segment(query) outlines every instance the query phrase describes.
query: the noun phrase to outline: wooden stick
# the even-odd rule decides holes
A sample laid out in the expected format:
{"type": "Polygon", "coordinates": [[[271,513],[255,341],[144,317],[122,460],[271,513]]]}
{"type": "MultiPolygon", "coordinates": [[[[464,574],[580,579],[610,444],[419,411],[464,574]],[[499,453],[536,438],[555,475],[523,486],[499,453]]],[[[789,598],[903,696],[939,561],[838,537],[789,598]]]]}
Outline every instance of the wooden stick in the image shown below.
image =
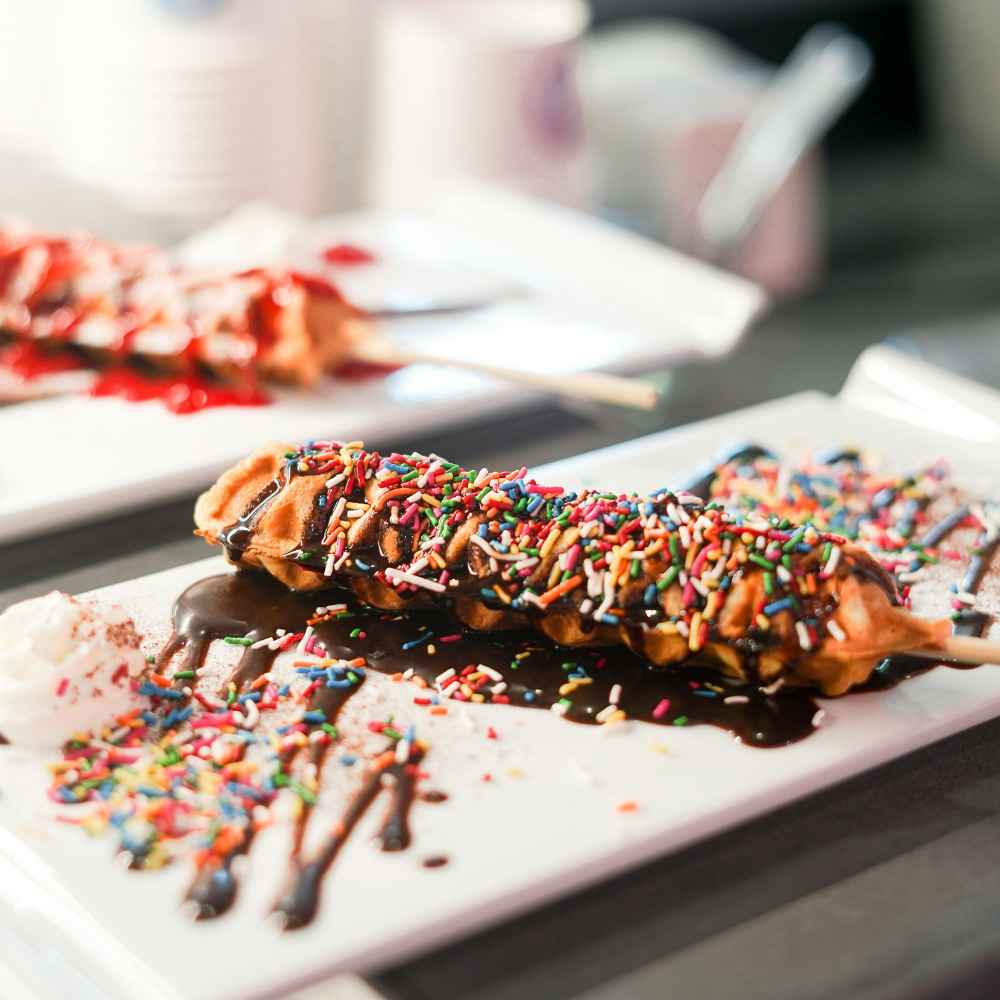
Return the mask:
{"type": "Polygon", "coordinates": [[[560,395],[646,410],[655,409],[659,399],[659,392],[654,386],[640,380],[594,372],[555,374],[527,371],[461,357],[399,347],[378,336],[366,336],[351,344],[350,353],[353,359],[375,364],[390,365],[428,364],[462,369],[545,390],[560,395]]]}
{"type": "Polygon", "coordinates": [[[1000,665],[1000,640],[957,635],[951,636],[939,646],[911,650],[904,654],[923,658],[971,664],[983,664],[988,663],[1000,665]]]}

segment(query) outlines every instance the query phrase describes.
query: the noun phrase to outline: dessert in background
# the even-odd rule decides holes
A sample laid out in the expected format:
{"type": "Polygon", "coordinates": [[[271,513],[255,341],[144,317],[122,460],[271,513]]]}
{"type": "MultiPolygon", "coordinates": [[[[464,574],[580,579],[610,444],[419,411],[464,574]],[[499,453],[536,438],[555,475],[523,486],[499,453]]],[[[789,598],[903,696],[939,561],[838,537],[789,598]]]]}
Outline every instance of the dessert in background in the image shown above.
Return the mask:
{"type": "Polygon", "coordinates": [[[365,332],[362,317],[326,279],[282,269],[258,269],[237,273],[202,273],[175,266],[164,252],[145,247],[117,247],[87,235],[57,235],[8,227],[0,230],[0,366],[24,380],[80,369],[99,372],[90,390],[94,395],[119,395],[134,399],[161,398],[175,411],[186,412],[212,405],[255,405],[268,401],[262,386],[269,382],[308,386],[350,357],[350,343],[365,332]]]}

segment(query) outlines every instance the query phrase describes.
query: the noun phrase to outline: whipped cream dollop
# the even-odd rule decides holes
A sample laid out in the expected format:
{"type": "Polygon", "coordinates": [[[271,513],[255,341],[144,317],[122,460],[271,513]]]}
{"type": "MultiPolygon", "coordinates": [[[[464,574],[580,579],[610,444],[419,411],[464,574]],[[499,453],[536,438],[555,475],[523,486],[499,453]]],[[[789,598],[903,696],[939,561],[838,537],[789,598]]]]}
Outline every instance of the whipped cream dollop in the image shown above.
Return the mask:
{"type": "Polygon", "coordinates": [[[0,614],[0,732],[12,746],[33,749],[56,749],[77,733],[97,732],[141,703],[132,683],[147,665],[133,621],[118,607],[100,608],[56,590],[47,595],[15,604],[0,614]]]}

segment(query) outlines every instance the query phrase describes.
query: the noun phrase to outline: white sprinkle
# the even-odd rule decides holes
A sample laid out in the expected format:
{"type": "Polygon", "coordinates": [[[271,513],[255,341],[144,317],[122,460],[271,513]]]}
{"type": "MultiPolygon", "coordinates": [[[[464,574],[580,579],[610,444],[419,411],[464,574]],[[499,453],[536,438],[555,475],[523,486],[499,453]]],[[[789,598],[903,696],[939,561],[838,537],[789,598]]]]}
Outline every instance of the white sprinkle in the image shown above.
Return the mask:
{"type": "Polygon", "coordinates": [[[604,724],[619,711],[618,705],[613,703],[608,705],[595,716],[596,721],[601,724],[604,724]]]}
{"type": "Polygon", "coordinates": [[[306,648],[312,638],[314,631],[313,625],[308,625],[297,647],[297,653],[301,655],[306,655],[306,648]]]}
{"type": "Polygon", "coordinates": [[[783,677],[780,677],[770,685],[760,688],[761,693],[767,696],[773,695],[784,686],[785,681],[783,677]]]}
{"type": "Polygon", "coordinates": [[[976,602],[975,596],[971,593],[967,591],[959,591],[954,596],[956,600],[968,606],[974,606],[976,602]]]}
{"type": "Polygon", "coordinates": [[[440,593],[445,591],[446,587],[438,582],[424,578],[389,567],[385,572],[387,577],[393,583],[397,585],[405,582],[421,588],[440,593]]]}
{"type": "Polygon", "coordinates": [[[413,667],[407,669],[407,670],[403,672],[402,676],[404,680],[408,680],[412,678],[415,672],[413,667]]]}
{"type": "Polygon", "coordinates": [[[338,560],[334,563],[334,571],[339,571],[347,561],[350,557],[350,550],[345,550],[338,560]]]}
{"type": "Polygon", "coordinates": [[[826,714],[825,709],[819,709],[812,718],[812,726],[817,728],[821,726],[825,718],[826,714]]]}
{"type": "Polygon", "coordinates": [[[821,571],[822,577],[829,577],[833,575],[839,564],[842,554],[841,548],[835,546],[832,550],[829,558],[821,571]]]}
{"type": "Polygon", "coordinates": [[[493,685],[490,689],[492,694],[501,694],[506,691],[508,686],[506,682],[501,681],[493,685]]]}
{"type": "Polygon", "coordinates": [[[589,615],[593,608],[593,602],[590,598],[586,598],[580,605],[579,610],[582,615],[589,615]]]}
{"type": "Polygon", "coordinates": [[[440,693],[442,697],[449,698],[453,695],[455,691],[459,690],[461,686],[460,682],[456,679],[454,680],[444,688],[440,689],[440,693]]]}
{"type": "Polygon", "coordinates": [[[331,577],[334,571],[335,557],[334,553],[331,552],[327,557],[324,569],[324,575],[327,577],[331,577]]]}
{"type": "Polygon", "coordinates": [[[325,486],[328,489],[332,489],[344,482],[346,478],[345,474],[341,472],[326,481],[325,486]]]}
{"type": "Polygon", "coordinates": [[[448,669],[439,674],[435,679],[435,684],[440,687],[441,685],[455,677],[456,673],[454,668],[448,668],[448,669]]]}
{"type": "Polygon", "coordinates": [[[404,764],[409,760],[410,750],[410,741],[405,738],[399,740],[396,746],[395,757],[396,764],[404,764]]]}
{"type": "Polygon", "coordinates": [[[556,702],[551,705],[551,711],[556,714],[564,717],[568,710],[568,706],[560,702],[556,702]]]}
{"type": "Polygon", "coordinates": [[[249,730],[255,728],[259,721],[260,715],[256,702],[252,700],[248,700],[243,705],[244,716],[240,723],[241,727],[249,730]]]}
{"type": "Polygon", "coordinates": [[[269,638],[262,639],[252,644],[250,648],[256,650],[270,645],[274,640],[273,637],[267,637],[269,638]]]}
{"type": "Polygon", "coordinates": [[[485,664],[477,664],[477,670],[484,674],[492,680],[496,682],[503,680],[503,676],[499,672],[485,664]]]}
{"type": "Polygon", "coordinates": [[[619,704],[622,692],[622,685],[616,682],[611,689],[609,696],[609,703],[616,706],[619,704]]]}
{"type": "Polygon", "coordinates": [[[910,583],[915,582],[921,578],[922,574],[922,568],[911,572],[900,573],[897,576],[898,581],[902,583],[910,583]]]}
{"type": "Polygon", "coordinates": [[[799,644],[803,650],[808,651],[812,649],[812,642],[807,627],[803,621],[796,621],[795,626],[796,632],[799,644]]]}
{"type": "Polygon", "coordinates": [[[826,624],[827,632],[836,640],[841,642],[845,641],[847,637],[846,634],[839,624],[835,620],[831,619],[826,624]]]}
{"type": "Polygon", "coordinates": [[[745,704],[749,703],[749,699],[747,696],[735,695],[733,696],[729,696],[724,699],[724,704],[731,704],[735,705],[740,704],[745,704]]]}
{"type": "Polygon", "coordinates": [[[780,581],[786,584],[790,582],[792,578],[792,575],[784,565],[778,564],[776,568],[776,573],[780,581]]]}

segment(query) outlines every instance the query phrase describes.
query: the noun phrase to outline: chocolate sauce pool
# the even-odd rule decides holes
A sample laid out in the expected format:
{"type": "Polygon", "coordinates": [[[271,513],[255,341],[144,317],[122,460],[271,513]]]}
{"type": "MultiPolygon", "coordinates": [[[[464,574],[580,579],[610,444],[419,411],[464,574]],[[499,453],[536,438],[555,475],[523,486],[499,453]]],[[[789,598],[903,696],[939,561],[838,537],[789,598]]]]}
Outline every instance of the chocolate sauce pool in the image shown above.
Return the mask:
{"type": "MultiPolygon", "coordinates": [[[[484,664],[503,675],[511,705],[548,710],[563,699],[559,691],[571,671],[582,667],[594,682],[575,689],[564,717],[572,722],[596,724],[596,715],[608,706],[613,686],[621,685],[620,706],[630,718],[663,725],[710,724],[729,731],[745,745],[777,748],[805,738],[813,729],[812,721],[819,707],[809,691],[786,687],[769,696],[750,686],[722,678],[716,670],[693,661],[680,668],[653,668],[623,646],[597,649],[560,647],[530,631],[479,633],[466,628],[444,612],[383,613],[358,605],[350,594],[335,593],[336,598],[348,604],[349,616],[317,624],[313,629],[331,658],[365,658],[370,669],[390,675],[410,669],[429,683],[449,668],[460,671],[469,664],[484,664]],[[458,641],[440,641],[458,635],[458,641]]],[[[174,611],[175,637],[168,648],[180,646],[203,653],[205,641],[235,635],[263,638],[282,628],[291,633],[304,630],[318,603],[330,601],[331,594],[295,594],[265,574],[242,572],[208,578],[192,585],[177,600],[174,611]]],[[[236,670],[237,684],[247,683],[266,671],[277,654],[266,649],[248,650],[236,670]]]]}

